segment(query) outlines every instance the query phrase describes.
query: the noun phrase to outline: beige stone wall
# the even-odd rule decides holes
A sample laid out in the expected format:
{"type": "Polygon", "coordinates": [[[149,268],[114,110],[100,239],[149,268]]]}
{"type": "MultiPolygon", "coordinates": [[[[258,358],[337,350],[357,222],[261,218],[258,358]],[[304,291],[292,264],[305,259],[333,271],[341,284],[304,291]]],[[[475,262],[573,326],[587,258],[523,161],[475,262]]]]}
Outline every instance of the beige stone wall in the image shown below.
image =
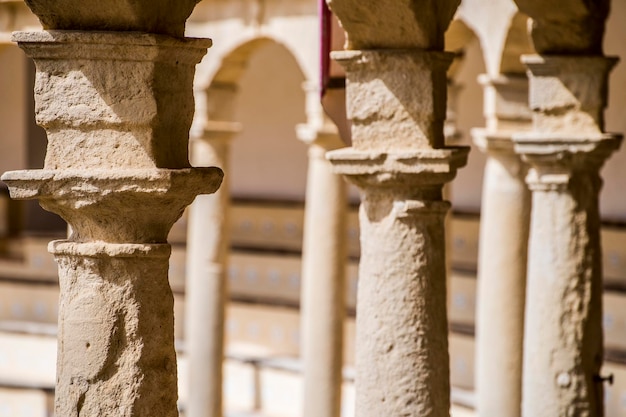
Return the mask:
{"type": "MultiPolygon", "coordinates": [[[[626,133],[626,95],[624,91],[626,87],[626,46],[624,42],[626,38],[626,2],[620,1],[612,1],[612,8],[608,21],[604,44],[605,54],[620,56],[621,61],[611,73],[609,81],[609,104],[605,115],[606,119],[606,131],[626,133]]],[[[602,217],[606,220],[615,220],[626,221],[626,200],[623,193],[623,182],[626,177],[626,149],[622,145],[622,149],[615,153],[607,162],[602,172],[604,180],[604,187],[600,196],[600,209],[602,217]]]]}
{"type": "Polygon", "coordinates": [[[0,46],[0,144],[1,149],[0,156],[0,171],[5,171],[25,168],[27,163],[27,146],[26,91],[26,79],[27,73],[26,62],[23,52],[15,46],[0,46]]]}
{"type": "Polygon", "coordinates": [[[272,199],[304,200],[307,166],[307,146],[296,138],[295,125],[306,122],[305,109],[305,95],[301,85],[305,79],[294,58],[283,46],[273,42],[261,45],[257,51],[253,52],[248,62],[247,69],[241,79],[234,120],[241,123],[242,131],[232,139],[230,174],[232,194],[237,197],[272,199]]]}

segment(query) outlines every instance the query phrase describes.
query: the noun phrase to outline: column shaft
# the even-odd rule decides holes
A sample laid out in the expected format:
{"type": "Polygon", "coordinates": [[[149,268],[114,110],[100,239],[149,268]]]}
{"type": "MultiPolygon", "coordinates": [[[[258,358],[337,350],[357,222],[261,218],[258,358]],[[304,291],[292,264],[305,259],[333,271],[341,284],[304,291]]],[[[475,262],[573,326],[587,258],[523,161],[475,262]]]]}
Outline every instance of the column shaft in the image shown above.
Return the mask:
{"type": "Polygon", "coordinates": [[[104,244],[95,249],[93,244],[56,241],[49,246],[59,265],[60,298],[59,317],[58,375],[55,393],[55,414],[61,416],[149,416],[157,413],[161,416],[177,416],[176,361],[174,338],[173,296],[167,280],[169,245],[144,245],[104,244]]]}
{"type": "Polygon", "coordinates": [[[531,232],[527,311],[526,321],[529,330],[525,336],[524,416],[603,416],[603,388],[599,376],[603,359],[602,328],[602,279],[598,208],[599,176],[588,172],[575,174],[563,187],[533,189],[533,213],[531,232]]]}
{"type": "MultiPolygon", "coordinates": [[[[346,213],[347,201],[345,179],[332,172],[332,166],[325,157],[326,147],[314,142],[309,146],[309,166],[308,170],[302,268],[303,284],[301,302],[303,358],[304,364],[304,384],[305,388],[304,417],[339,417],[341,403],[343,356],[343,326],[345,315],[346,213]]],[[[340,142],[335,132],[334,137],[336,142],[340,142]]]]}
{"type": "Polygon", "coordinates": [[[481,416],[499,415],[520,416],[521,410],[522,358],[527,247],[530,215],[530,195],[522,176],[526,170],[517,155],[490,153],[485,166],[481,212],[480,249],[477,297],[477,339],[476,360],[477,408],[481,416]]]}
{"type": "Polygon", "coordinates": [[[530,111],[527,106],[528,84],[526,77],[501,76],[494,79],[482,75],[479,80],[485,87],[485,114],[487,121],[487,129],[473,129],[474,142],[487,154],[482,193],[479,258],[478,264],[476,340],[476,377],[477,409],[480,416],[504,416],[517,417],[521,416],[524,317],[526,282],[527,250],[530,216],[530,193],[525,182],[526,166],[515,152],[511,136],[513,132],[529,130],[530,124],[530,111]]]}
{"type": "MultiPolygon", "coordinates": [[[[187,255],[185,341],[187,356],[190,364],[189,371],[189,394],[186,415],[190,417],[219,417],[223,416],[222,397],[222,383],[223,375],[225,307],[227,300],[227,257],[229,248],[228,227],[228,210],[230,198],[227,176],[221,187],[215,194],[198,196],[190,207],[188,222],[187,255]]],[[[228,166],[228,139],[211,137],[220,133],[214,132],[205,132],[205,137],[192,139],[192,162],[194,166],[218,166],[226,171],[228,166]]]]}
{"type": "Polygon", "coordinates": [[[447,338],[444,221],[448,205],[436,197],[431,200],[423,196],[377,190],[364,193],[359,215],[361,230],[361,260],[359,271],[357,314],[357,416],[405,415],[449,416],[449,362],[447,338]]]}

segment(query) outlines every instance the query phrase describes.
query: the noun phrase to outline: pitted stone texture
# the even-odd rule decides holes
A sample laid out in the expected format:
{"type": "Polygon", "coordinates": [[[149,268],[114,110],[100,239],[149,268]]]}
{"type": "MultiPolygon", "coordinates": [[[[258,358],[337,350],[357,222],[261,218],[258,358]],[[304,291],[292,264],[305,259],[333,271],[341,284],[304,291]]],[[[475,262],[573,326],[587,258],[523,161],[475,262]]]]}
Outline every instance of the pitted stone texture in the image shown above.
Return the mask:
{"type": "Polygon", "coordinates": [[[447,340],[444,217],[449,206],[447,202],[427,200],[419,191],[399,193],[387,190],[364,190],[360,213],[361,235],[361,254],[358,291],[356,353],[357,373],[356,411],[359,416],[417,416],[438,417],[449,416],[449,362],[447,340]]]}
{"type": "Polygon", "coordinates": [[[168,168],[189,168],[187,145],[194,107],[192,88],[195,66],[212,43],[208,39],[179,39],[149,34],[99,33],[52,31],[48,32],[16,32],[12,39],[35,60],[37,68],[35,86],[36,120],[48,133],[48,145],[45,163],[45,169],[168,168]]]}
{"type": "Polygon", "coordinates": [[[119,245],[91,243],[79,244],[66,241],[54,241],[49,246],[59,265],[61,294],[59,312],[59,332],[55,415],[63,416],[112,416],[120,417],[177,416],[176,359],[174,344],[173,298],[167,279],[169,245],[119,245]]]}
{"type": "Polygon", "coordinates": [[[453,179],[458,168],[466,163],[468,149],[459,147],[392,154],[380,154],[352,149],[336,150],[327,154],[336,172],[344,175],[362,189],[362,202],[360,210],[361,244],[357,313],[356,357],[357,368],[356,385],[356,414],[362,417],[405,416],[449,417],[449,362],[447,342],[445,238],[444,219],[450,203],[442,201],[442,185],[453,179]]]}
{"type": "Polygon", "coordinates": [[[346,49],[390,49],[419,48],[433,50],[443,50],[444,42],[444,34],[461,0],[404,0],[384,1],[338,0],[327,0],[328,5],[339,19],[347,35],[347,42],[346,49]]]}
{"type": "Polygon", "coordinates": [[[185,22],[199,0],[105,0],[94,1],[74,0],[24,0],[29,8],[37,15],[45,29],[93,31],[130,31],[163,34],[180,37],[184,35],[185,22]]]}
{"type": "Polygon", "coordinates": [[[530,106],[533,113],[533,125],[535,131],[543,133],[552,133],[562,136],[597,135],[602,133],[604,129],[604,110],[607,104],[608,74],[617,62],[618,58],[585,56],[549,56],[529,55],[523,57],[523,62],[528,68],[531,82],[530,93],[530,106]]]}
{"type": "Polygon", "coordinates": [[[515,138],[516,150],[532,165],[527,181],[533,193],[532,206],[531,237],[529,246],[528,283],[526,310],[526,327],[524,339],[524,372],[523,413],[524,417],[573,416],[603,417],[603,387],[599,372],[603,356],[602,331],[602,276],[598,195],[602,183],[599,173],[602,164],[620,145],[622,137],[615,135],[603,135],[595,137],[562,139],[529,134],[515,138]]]}
{"type": "Polygon", "coordinates": [[[352,123],[352,141],[354,148],[362,150],[389,151],[401,151],[422,148],[435,148],[444,146],[443,125],[446,114],[447,69],[454,55],[450,53],[436,52],[427,52],[420,50],[383,50],[379,51],[345,51],[333,53],[333,57],[345,67],[347,72],[347,114],[352,123]]]}
{"type": "Polygon", "coordinates": [[[602,42],[605,29],[605,21],[609,13],[610,5],[610,0],[574,0],[556,1],[534,0],[515,0],[520,10],[532,18],[531,27],[531,34],[536,52],[542,54],[565,54],[602,55],[602,42]]]}
{"type": "Polygon", "coordinates": [[[327,152],[327,158],[333,163],[333,169],[336,173],[344,175],[351,181],[361,188],[372,187],[410,187],[417,184],[427,187],[443,184],[452,181],[458,170],[466,164],[469,147],[447,147],[442,149],[427,149],[410,152],[400,152],[378,153],[358,150],[354,148],[348,148],[327,152]]]}
{"type": "Polygon", "coordinates": [[[191,168],[178,170],[144,170],[94,171],[46,170],[14,171],[5,173],[1,178],[10,188],[11,198],[28,199],[38,198],[42,207],[59,215],[71,225],[73,230],[72,239],[76,241],[102,241],[120,243],[165,243],[171,226],[182,214],[185,207],[190,204],[198,193],[214,193],[220,185],[224,173],[218,168],[191,168]]]}

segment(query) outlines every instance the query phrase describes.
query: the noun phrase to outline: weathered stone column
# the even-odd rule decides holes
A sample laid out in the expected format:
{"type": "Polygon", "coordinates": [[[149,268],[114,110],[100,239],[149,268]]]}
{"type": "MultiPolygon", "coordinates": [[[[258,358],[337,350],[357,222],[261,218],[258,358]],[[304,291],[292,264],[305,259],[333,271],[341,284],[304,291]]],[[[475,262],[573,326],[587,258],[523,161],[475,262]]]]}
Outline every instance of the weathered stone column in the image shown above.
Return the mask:
{"type": "MultiPolygon", "coordinates": [[[[224,355],[224,335],[225,307],[227,300],[227,257],[229,249],[228,223],[228,211],[230,200],[227,174],[220,188],[215,194],[198,196],[190,208],[188,222],[187,245],[187,256],[185,342],[187,357],[190,364],[189,371],[189,390],[186,417],[221,417],[223,413],[222,406],[222,374],[224,355]]],[[[193,166],[217,166],[228,172],[229,141],[240,129],[236,122],[207,122],[205,128],[200,137],[192,137],[191,157],[193,166]]]]}
{"type": "Polygon", "coordinates": [[[339,417],[342,390],[343,346],[343,324],[345,316],[345,274],[347,250],[346,239],[347,194],[345,180],[332,171],[332,166],[325,157],[326,151],[346,146],[341,140],[334,125],[323,125],[319,127],[309,124],[298,126],[298,137],[309,145],[309,162],[308,169],[302,261],[302,272],[303,282],[301,296],[302,338],[302,357],[304,364],[304,417],[339,417]]]}
{"type": "Polygon", "coordinates": [[[442,200],[442,186],[454,177],[456,170],[466,162],[467,148],[444,148],[443,125],[445,116],[446,70],[452,58],[452,54],[415,50],[376,50],[344,51],[333,55],[347,70],[348,115],[352,121],[353,147],[328,153],[336,172],[343,174],[362,189],[362,202],[360,210],[361,244],[357,313],[356,357],[357,413],[360,417],[402,415],[449,416],[449,365],[447,333],[444,221],[449,203],[442,200]]]}
{"type": "Polygon", "coordinates": [[[578,416],[603,417],[603,383],[599,373],[603,358],[602,325],[602,276],[598,195],[601,185],[599,171],[604,162],[620,145],[621,136],[603,133],[603,112],[606,102],[608,73],[618,60],[601,56],[568,56],[533,55],[522,57],[529,70],[531,107],[534,111],[533,133],[515,136],[516,150],[532,165],[527,180],[532,192],[532,214],[529,250],[528,279],[524,349],[523,415],[527,417],[578,416]]]}
{"type": "Polygon", "coordinates": [[[121,13],[107,16],[108,4],[77,4],[57,9],[54,2],[29,2],[47,28],[76,29],[14,34],[14,39],[35,61],[37,68],[35,91],[37,122],[48,131],[48,148],[43,170],[6,172],[1,179],[9,185],[13,198],[38,198],[43,207],[62,216],[73,227],[70,239],[52,242],[49,247],[59,264],[60,285],[59,332],[55,413],[59,416],[177,416],[176,357],[174,347],[173,299],[167,276],[170,247],[165,240],[170,228],[197,193],[215,192],[223,176],[219,168],[190,168],[187,156],[188,133],[193,111],[192,85],[195,68],[211,41],[168,36],[182,36],[185,20],[196,2],[179,2],[176,7],[161,8],[151,3],[132,4],[138,9],[148,6],[137,20],[121,13]],[[104,28],[134,31],[130,32],[102,32],[104,28]],[[168,28],[161,32],[163,22],[168,28]]]}
{"type": "Polygon", "coordinates": [[[530,195],[524,179],[527,172],[526,166],[515,153],[512,138],[513,133],[529,130],[531,115],[528,105],[528,80],[523,74],[492,78],[486,75],[479,76],[479,81],[485,88],[485,116],[488,126],[484,129],[472,129],[475,144],[487,155],[484,177],[481,210],[480,251],[478,269],[476,343],[476,386],[478,414],[482,416],[502,416],[519,417],[521,413],[523,336],[527,249],[530,214],[530,195]]]}

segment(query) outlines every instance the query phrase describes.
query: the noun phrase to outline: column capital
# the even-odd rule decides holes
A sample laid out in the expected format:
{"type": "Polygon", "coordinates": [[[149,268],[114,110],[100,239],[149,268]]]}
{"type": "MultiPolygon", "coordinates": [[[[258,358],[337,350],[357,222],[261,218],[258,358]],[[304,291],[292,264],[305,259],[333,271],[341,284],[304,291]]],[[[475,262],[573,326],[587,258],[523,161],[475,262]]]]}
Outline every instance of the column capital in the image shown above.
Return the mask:
{"type": "Polygon", "coordinates": [[[352,143],[355,148],[363,150],[375,150],[437,148],[444,146],[443,127],[446,111],[447,69],[454,57],[454,53],[426,51],[419,49],[357,50],[332,52],[332,57],[347,70],[347,114],[352,123],[352,143]]]}
{"type": "Polygon", "coordinates": [[[37,68],[35,104],[36,122],[47,131],[48,143],[44,169],[188,168],[188,137],[192,119],[194,102],[192,87],[195,67],[211,44],[209,39],[181,39],[158,35],[135,33],[105,33],[67,31],[15,32],[12,39],[35,61],[37,68]]]}
{"type": "Polygon", "coordinates": [[[530,106],[533,111],[533,123],[535,131],[547,133],[556,132],[560,135],[601,134],[604,128],[604,110],[607,104],[608,96],[608,77],[609,73],[618,61],[618,57],[592,56],[527,55],[522,55],[522,62],[526,65],[530,78],[530,106]]]}
{"type": "Polygon", "coordinates": [[[621,134],[600,134],[593,137],[586,136],[574,137],[565,137],[557,135],[539,134],[535,132],[514,135],[515,149],[516,153],[520,154],[525,162],[529,163],[532,167],[526,180],[532,190],[558,190],[568,186],[572,177],[578,173],[583,172],[599,179],[599,170],[612,153],[619,149],[623,138],[621,134]]]}
{"type": "Polygon", "coordinates": [[[365,2],[358,0],[326,0],[329,6],[340,21],[341,25],[346,32],[348,48],[353,49],[409,48],[416,47],[427,49],[444,49],[444,35],[461,0],[422,0],[387,2],[365,2]]]}
{"type": "Polygon", "coordinates": [[[35,95],[37,121],[49,134],[44,170],[6,172],[2,178],[10,187],[12,197],[20,199],[39,198],[43,207],[62,216],[73,228],[73,239],[80,241],[100,241],[112,243],[165,243],[170,228],[198,193],[213,193],[219,187],[223,174],[219,168],[193,169],[188,162],[188,136],[193,110],[192,84],[195,67],[212,42],[202,39],[179,39],[161,35],[134,33],[59,31],[15,32],[13,38],[35,61],[37,68],[35,95]]]}
{"type": "Polygon", "coordinates": [[[17,199],[39,199],[42,207],[60,215],[73,227],[73,238],[82,241],[98,241],[114,243],[165,243],[171,227],[180,216],[184,208],[191,203],[198,193],[214,193],[221,183],[223,173],[218,167],[169,170],[165,169],[145,169],[88,171],[78,170],[30,170],[6,172],[1,178],[10,188],[11,197],[17,199]]]}
{"type": "Polygon", "coordinates": [[[157,33],[180,37],[184,36],[185,23],[199,0],[178,0],[174,2],[167,0],[109,0],[94,2],[86,2],[79,0],[27,0],[26,4],[39,19],[44,29],[95,31],[124,31],[157,33]]]}
{"type": "Polygon", "coordinates": [[[344,175],[351,181],[361,188],[385,188],[402,190],[418,187],[440,187],[454,178],[458,169],[466,165],[469,147],[447,147],[440,149],[420,149],[412,151],[384,152],[362,151],[352,148],[347,148],[329,152],[326,157],[333,163],[335,173],[344,175]]]}

